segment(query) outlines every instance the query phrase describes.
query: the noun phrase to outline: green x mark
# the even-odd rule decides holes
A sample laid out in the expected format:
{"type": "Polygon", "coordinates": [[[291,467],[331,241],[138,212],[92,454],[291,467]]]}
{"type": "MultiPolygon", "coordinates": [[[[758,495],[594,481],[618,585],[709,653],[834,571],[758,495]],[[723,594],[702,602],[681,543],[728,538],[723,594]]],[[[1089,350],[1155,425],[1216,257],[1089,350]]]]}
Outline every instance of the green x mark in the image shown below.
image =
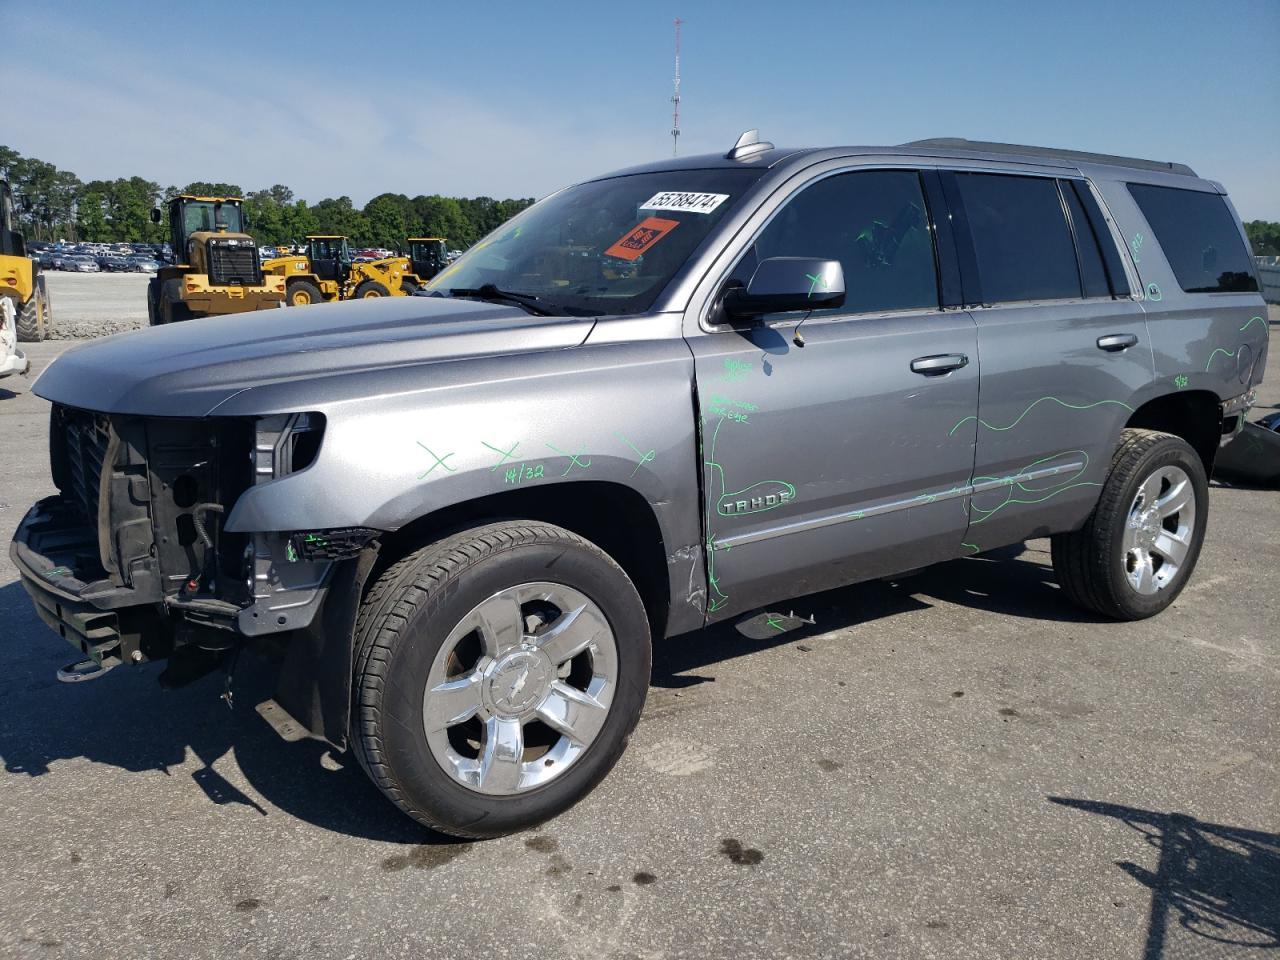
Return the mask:
{"type": "Polygon", "coordinates": [[[419,475],[418,479],[423,479],[433,471],[437,466],[442,467],[449,472],[456,472],[456,468],[450,467],[445,461],[455,454],[451,452],[446,454],[442,457],[436,454],[429,448],[420,442],[417,442],[419,446],[432,456],[436,462],[422,474],[419,475]]]}
{"type": "Polygon", "coordinates": [[[499,454],[500,458],[495,465],[491,468],[491,472],[494,472],[508,460],[514,460],[514,453],[520,442],[516,441],[509,450],[503,450],[484,441],[481,441],[482,445],[499,454]]]}
{"type": "Polygon", "coordinates": [[[652,449],[644,453],[622,434],[618,433],[617,436],[637,455],[641,457],[632,475],[633,478],[642,466],[656,459],[656,450],[652,449]]]}
{"type": "Polygon", "coordinates": [[[588,468],[591,464],[590,460],[585,460],[580,459],[582,451],[577,454],[571,454],[560,450],[550,443],[545,443],[548,447],[562,456],[569,458],[570,461],[561,477],[568,475],[575,465],[584,470],[588,468]]]}
{"type": "Polygon", "coordinates": [[[821,275],[815,275],[805,274],[805,277],[811,281],[811,285],[807,294],[807,298],[811,296],[817,284],[821,282],[824,292],[829,288],[825,277],[821,275]]]}
{"type": "Polygon", "coordinates": [[[785,627],[771,614],[767,614],[767,620],[766,625],[774,628],[782,632],[785,632],[785,627]]]}

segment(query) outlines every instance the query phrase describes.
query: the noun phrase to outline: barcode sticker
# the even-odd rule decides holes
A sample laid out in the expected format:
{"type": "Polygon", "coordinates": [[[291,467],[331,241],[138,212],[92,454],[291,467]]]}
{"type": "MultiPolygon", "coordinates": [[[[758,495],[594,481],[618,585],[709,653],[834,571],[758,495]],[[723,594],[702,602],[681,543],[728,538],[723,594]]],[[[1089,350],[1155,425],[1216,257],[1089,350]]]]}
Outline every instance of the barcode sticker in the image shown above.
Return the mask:
{"type": "Polygon", "coordinates": [[[640,206],[640,210],[656,210],[677,211],[709,214],[730,197],[724,194],[670,191],[664,191],[656,194],[640,206]]]}

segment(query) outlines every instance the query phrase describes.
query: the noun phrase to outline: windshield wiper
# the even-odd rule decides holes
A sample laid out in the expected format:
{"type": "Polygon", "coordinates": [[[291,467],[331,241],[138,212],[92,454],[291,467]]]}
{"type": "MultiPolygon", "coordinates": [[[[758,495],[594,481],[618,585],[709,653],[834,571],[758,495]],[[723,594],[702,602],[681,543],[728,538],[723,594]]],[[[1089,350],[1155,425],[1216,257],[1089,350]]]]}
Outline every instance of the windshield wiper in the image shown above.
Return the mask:
{"type": "Polygon", "coordinates": [[[487,283],[477,288],[450,288],[450,295],[454,297],[468,297],[490,302],[498,302],[511,303],[521,307],[531,314],[542,316],[552,316],[553,311],[541,303],[541,299],[534,295],[502,290],[492,283],[487,283]]]}

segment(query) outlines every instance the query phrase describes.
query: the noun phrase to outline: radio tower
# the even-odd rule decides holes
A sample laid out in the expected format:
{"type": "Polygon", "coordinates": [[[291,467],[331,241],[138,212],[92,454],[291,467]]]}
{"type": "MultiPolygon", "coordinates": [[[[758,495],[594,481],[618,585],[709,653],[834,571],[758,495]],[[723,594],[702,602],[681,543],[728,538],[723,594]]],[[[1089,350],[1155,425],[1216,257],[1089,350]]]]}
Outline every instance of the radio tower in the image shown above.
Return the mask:
{"type": "Polygon", "coordinates": [[[671,132],[673,139],[673,157],[678,154],[678,139],[680,135],[679,122],[679,110],[681,98],[680,93],[680,28],[683,21],[677,17],[674,21],[675,35],[675,66],[673,82],[673,95],[671,99],[673,106],[673,124],[671,132]]]}

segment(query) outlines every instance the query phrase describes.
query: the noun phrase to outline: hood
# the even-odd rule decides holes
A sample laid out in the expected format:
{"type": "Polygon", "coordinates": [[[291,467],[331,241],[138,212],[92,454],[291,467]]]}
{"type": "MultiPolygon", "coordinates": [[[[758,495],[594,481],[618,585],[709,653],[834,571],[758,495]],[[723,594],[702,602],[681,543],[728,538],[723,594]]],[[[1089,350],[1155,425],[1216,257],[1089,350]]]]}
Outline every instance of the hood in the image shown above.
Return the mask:
{"type": "Polygon", "coordinates": [[[593,326],[591,319],[533,316],[516,307],[465,300],[411,296],[294,307],[198,319],[104,338],[71,349],[49,365],[33,385],[33,392],[50,401],[93,411],[150,416],[202,417],[236,394],[258,386],[473,357],[494,356],[567,348],[583,342],[593,326]]]}

